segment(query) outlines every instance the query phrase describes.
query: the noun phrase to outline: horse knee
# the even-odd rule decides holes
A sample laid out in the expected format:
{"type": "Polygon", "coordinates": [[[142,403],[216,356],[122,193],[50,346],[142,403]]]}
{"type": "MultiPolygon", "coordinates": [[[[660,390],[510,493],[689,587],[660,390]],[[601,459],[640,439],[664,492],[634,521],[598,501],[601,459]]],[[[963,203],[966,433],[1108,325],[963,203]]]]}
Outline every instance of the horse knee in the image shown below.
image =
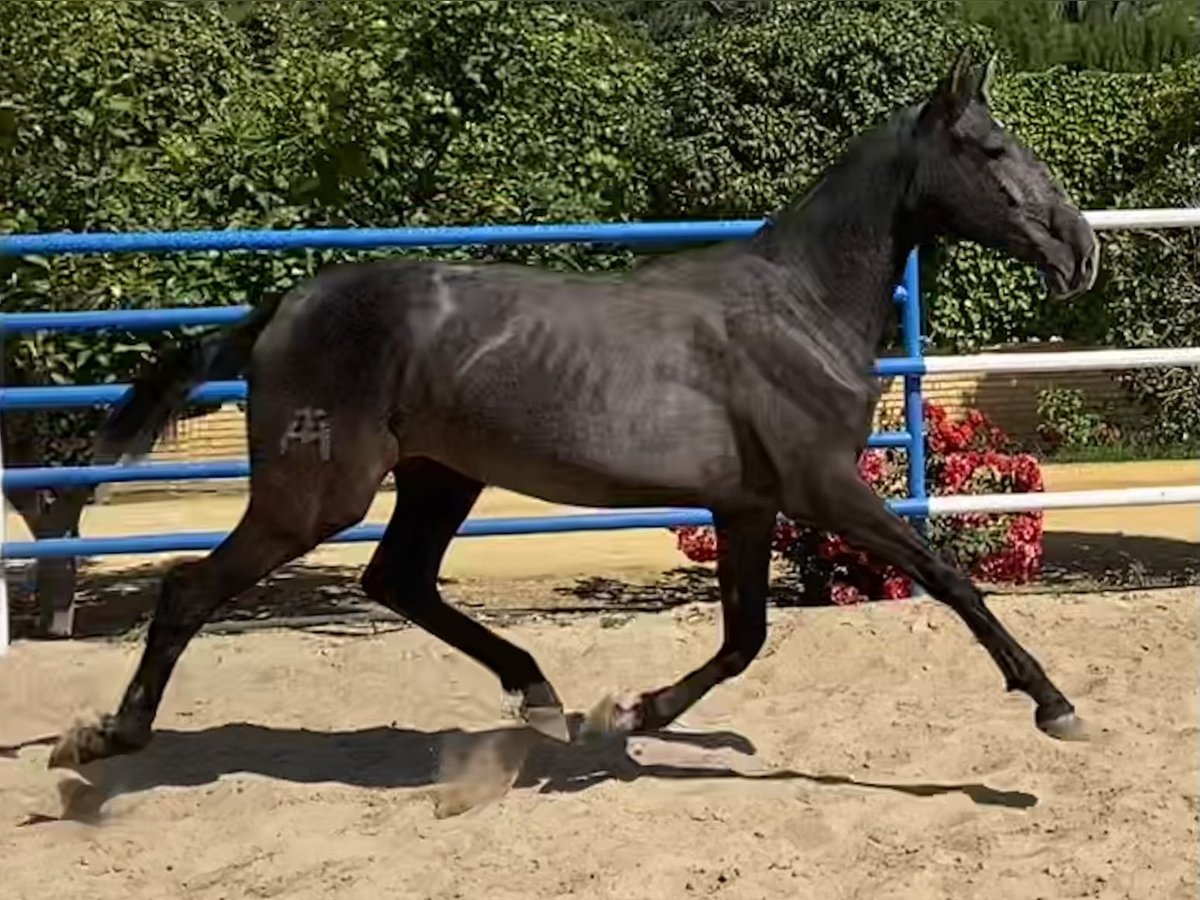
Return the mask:
{"type": "Polygon", "coordinates": [[[758,655],[765,643],[766,634],[764,629],[743,636],[722,655],[722,666],[723,674],[727,677],[734,677],[744,672],[758,655]]]}
{"type": "Polygon", "coordinates": [[[368,598],[391,608],[397,608],[402,605],[406,611],[418,611],[432,604],[437,604],[441,602],[437,594],[436,574],[423,573],[420,567],[403,558],[395,558],[383,553],[378,553],[368,564],[359,580],[362,590],[368,598]]]}

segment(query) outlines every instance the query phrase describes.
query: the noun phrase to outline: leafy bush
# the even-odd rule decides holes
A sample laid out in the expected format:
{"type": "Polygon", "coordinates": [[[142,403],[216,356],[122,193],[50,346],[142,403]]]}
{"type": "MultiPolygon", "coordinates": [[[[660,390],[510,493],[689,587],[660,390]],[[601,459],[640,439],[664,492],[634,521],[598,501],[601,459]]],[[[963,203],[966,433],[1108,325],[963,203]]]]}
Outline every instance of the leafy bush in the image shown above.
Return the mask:
{"type": "MultiPolygon", "coordinates": [[[[474,0],[449,4],[431,0],[383,0],[370,4],[341,0],[267,0],[222,11],[223,5],[100,0],[87,4],[34,0],[13,6],[0,37],[0,231],[126,231],[143,229],[332,227],[623,219],[646,208],[648,190],[642,161],[654,158],[661,133],[661,67],[648,48],[550,4],[474,0]]],[[[395,253],[371,253],[176,254],[0,259],[5,310],[65,310],[256,303],[264,293],[288,287],[326,263],[395,253]]],[[[178,333],[141,335],[89,332],[16,337],[5,346],[8,383],[92,383],[126,380],[152,348],[178,333]]],[[[19,414],[32,461],[84,461],[95,413],[19,414]]],[[[430,256],[507,258],[575,268],[628,265],[629,253],[594,254],[578,248],[525,247],[434,252],[430,256]]]]}
{"type": "MultiPolygon", "coordinates": [[[[1200,229],[1184,228],[1167,230],[1115,232],[1109,235],[1104,249],[1111,272],[1105,288],[1108,316],[1107,344],[1116,347],[1200,347],[1200,229]]],[[[1179,444],[1200,448],[1200,371],[1179,367],[1129,371],[1120,378],[1145,410],[1142,438],[1162,445],[1179,444]]],[[[1179,147],[1152,177],[1120,199],[1122,205],[1132,207],[1200,207],[1200,142],[1179,147]]]]}
{"type": "MultiPolygon", "coordinates": [[[[1034,456],[1015,452],[1011,439],[977,410],[972,410],[959,420],[951,420],[939,405],[925,404],[927,479],[931,495],[1038,492],[1044,488],[1040,468],[1034,456]]],[[[842,537],[798,525],[781,517],[776,528],[774,543],[776,555],[805,587],[806,603],[852,603],[867,599],[896,599],[911,596],[911,582],[902,572],[849,545],[842,537]]],[[[929,543],[953,564],[978,579],[993,583],[1024,583],[1039,575],[1043,556],[1041,511],[1011,514],[975,513],[934,517],[928,521],[929,543]]],[[[907,496],[905,452],[892,449],[868,449],[859,460],[859,474],[885,499],[907,496]]],[[[712,527],[684,527],[675,529],[679,549],[694,562],[711,562],[717,558],[719,543],[712,527]]]]}
{"type": "Polygon", "coordinates": [[[1165,64],[1175,63],[1195,53],[1197,34],[1196,7],[1192,0],[1037,0],[963,0],[966,14],[990,28],[1024,70],[1038,70],[1062,64],[1073,69],[1116,71],[1153,71],[1165,64]]]}
{"type": "MultiPolygon", "coordinates": [[[[659,135],[661,67],[647,47],[549,3],[421,0],[266,0],[244,3],[29,0],[6,5],[0,37],[0,232],[107,231],[423,224],[625,218],[647,204],[642,161],[655,158],[659,135]]],[[[0,259],[0,287],[5,311],[250,304],[334,261],[391,254],[371,253],[176,254],[0,259]]],[[[99,383],[128,380],[151,349],[178,334],[87,333],[23,335],[6,341],[4,356],[7,384],[99,383]]],[[[98,411],[6,414],[3,451],[9,465],[86,462],[98,411]]],[[[430,256],[522,259],[560,266],[626,266],[629,253],[591,254],[577,248],[527,247],[479,251],[440,251],[430,256]]],[[[23,493],[13,498],[37,534],[58,537],[71,528],[58,490],[23,493]]]]}
{"type": "MultiPolygon", "coordinates": [[[[958,45],[989,49],[995,35],[962,17],[958,0],[776,0],[746,4],[686,3],[668,14],[638,0],[565,4],[482,0],[261,0],[255,3],[146,3],[129,0],[31,0],[10,6],[0,38],[0,232],[387,225],[757,215],[793,200],[857,132],[928,92],[958,45]],[[643,27],[656,43],[588,14],[590,7],[643,27]]],[[[1037,150],[1085,206],[1194,200],[1200,61],[1192,59],[1155,73],[1001,73],[993,95],[998,115],[1037,150]]],[[[1186,344],[1197,276],[1193,232],[1175,232],[1163,243],[1141,236],[1107,235],[1101,286],[1070,304],[1048,304],[1032,270],[970,245],[934,248],[921,267],[934,345],[956,350],[1056,334],[1129,346],[1146,340],[1136,329],[1186,344]]],[[[333,261],[378,253],[178,254],[0,260],[0,285],[7,310],[251,303],[333,261]]],[[[158,342],[178,336],[86,333],[20,337],[5,346],[10,384],[125,380],[158,342]]],[[[632,255],[557,246],[434,251],[441,258],[506,258],[577,269],[627,267],[632,255]]],[[[94,415],[16,416],[47,439],[32,458],[47,462],[81,459],[94,415]]],[[[1131,388],[1162,409],[1176,436],[1198,433],[1187,408],[1190,372],[1131,375],[1131,388]]]]}
{"type": "Polygon", "coordinates": [[[670,74],[664,94],[669,118],[651,215],[663,217],[758,216],[792,202],[839,153],[854,134],[887,118],[897,107],[922,99],[942,75],[955,50],[966,43],[981,52],[989,47],[988,31],[957,19],[955,0],[779,0],[757,14],[694,29],[666,48],[670,74]]]}
{"type": "Polygon", "coordinates": [[[1077,389],[1050,388],[1039,391],[1036,400],[1036,408],[1040,421],[1037,427],[1038,436],[1049,452],[1064,448],[1071,449],[1112,445],[1121,439],[1121,429],[1095,409],[1089,409],[1082,391],[1077,389]]]}

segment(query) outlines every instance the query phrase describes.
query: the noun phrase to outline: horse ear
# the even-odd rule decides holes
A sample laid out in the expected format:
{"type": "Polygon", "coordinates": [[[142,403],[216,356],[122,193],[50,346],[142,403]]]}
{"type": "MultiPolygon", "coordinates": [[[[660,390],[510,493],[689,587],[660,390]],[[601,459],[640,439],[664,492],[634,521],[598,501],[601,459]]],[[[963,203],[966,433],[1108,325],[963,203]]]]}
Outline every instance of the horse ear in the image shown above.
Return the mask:
{"type": "Polygon", "coordinates": [[[949,71],[944,79],[943,84],[956,93],[962,93],[971,64],[972,51],[969,45],[961,48],[956,55],[949,71]]]}
{"type": "Polygon", "coordinates": [[[993,53],[977,75],[975,95],[978,100],[985,105],[989,105],[990,89],[994,79],[998,53],[993,53]]]}
{"type": "Polygon", "coordinates": [[[971,49],[967,46],[959,50],[949,70],[925,105],[918,120],[919,127],[928,127],[939,120],[946,125],[953,124],[963,112],[976,90],[976,86],[970,72],[971,49]]]}

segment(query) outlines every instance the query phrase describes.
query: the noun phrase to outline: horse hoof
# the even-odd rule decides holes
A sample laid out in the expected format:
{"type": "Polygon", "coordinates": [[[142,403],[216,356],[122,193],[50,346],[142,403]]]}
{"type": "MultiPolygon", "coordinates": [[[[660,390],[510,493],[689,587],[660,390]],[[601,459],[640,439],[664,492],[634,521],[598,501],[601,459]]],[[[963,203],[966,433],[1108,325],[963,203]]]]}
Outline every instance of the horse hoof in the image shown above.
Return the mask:
{"type": "Polygon", "coordinates": [[[563,743],[570,743],[571,738],[567,722],[561,707],[528,707],[523,714],[523,719],[530,728],[556,741],[563,743]]]}
{"type": "Polygon", "coordinates": [[[606,695],[585,715],[581,729],[581,736],[589,740],[598,738],[610,732],[612,727],[613,713],[616,706],[616,700],[610,695],[606,695]]]}
{"type": "Polygon", "coordinates": [[[639,704],[625,706],[619,703],[614,696],[608,695],[598,702],[585,717],[581,734],[586,738],[596,739],[616,733],[629,733],[636,730],[641,720],[639,704]]]}
{"type": "Polygon", "coordinates": [[[62,735],[51,752],[46,766],[50,769],[62,768],[69,769],[76,769],[85,764],[104,755],[107,740],[98,725],[76,724],[62,735]]]}
{"type": "Polygon", "coordinates": [[[1072,742],[1086,742],[1090,740],[1090,732],[1085,722],[1072,712],[1044,721],[1039,721],[1038,726],[1041,731],[1049,736],[1058,740],[1072,742]]]}
{"type": "Polygon", "coordinates": [[[117,755],[132,753],[142,749],[150,741],[151,735],[149,729],[135,731],[121,730],[117,716],[106,715],[91,723],[77,722],[61,736],[48,758],[48,769],[63,768],[76,770],[94,761],[117,755]]]}

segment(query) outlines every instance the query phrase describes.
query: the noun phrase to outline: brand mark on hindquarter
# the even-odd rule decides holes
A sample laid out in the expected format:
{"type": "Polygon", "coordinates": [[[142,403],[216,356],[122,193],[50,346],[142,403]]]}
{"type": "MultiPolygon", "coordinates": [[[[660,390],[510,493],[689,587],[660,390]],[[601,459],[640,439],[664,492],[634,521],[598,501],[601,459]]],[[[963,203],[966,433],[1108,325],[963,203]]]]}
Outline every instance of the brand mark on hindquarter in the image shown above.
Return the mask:
{"type": "Polygon", "coordinates": [[[323,409],[311,407],[302,407],[294,410],[290,423],[280,440],[280,455],[286,454],[293,441],[302,444],[317,443],[320,460],[329,461],[331,454],[331,427],[327,412],[323,409]]]}

